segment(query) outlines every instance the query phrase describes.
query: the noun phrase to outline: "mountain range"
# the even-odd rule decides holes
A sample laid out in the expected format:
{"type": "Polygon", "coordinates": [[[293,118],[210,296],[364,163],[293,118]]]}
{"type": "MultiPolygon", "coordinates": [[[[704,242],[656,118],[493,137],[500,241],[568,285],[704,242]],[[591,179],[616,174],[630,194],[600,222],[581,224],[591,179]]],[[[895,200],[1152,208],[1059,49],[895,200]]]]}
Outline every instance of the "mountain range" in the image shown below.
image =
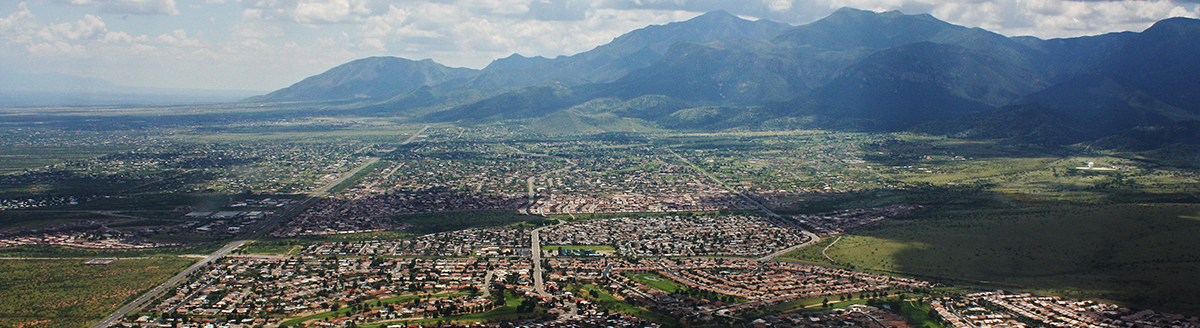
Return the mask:
{"type": "MultiPolygon", "coordinates": [[[[720,10],[689,20],[635,30],[584,53],[554,58],[513,56],[496,60],[482,70],[447,67],[429,60],[377,57],[355,60],[266,95],[250,98],[250,102],[327,102],[348,113],[395,117],[415,121],[472,124],[517,121],[561,132],[647,128],[702,130],[727,129],[817,128],[865,131],[912,131],[975,138],[1011,138],[1056,144],[1151,135],[1153,131],[1170,131],[1170,135],[1195,135],[1200,113],[1200,40],[1200,19],[1174,18],[1160,21],[1144,31],[1047,40],[1030,37],[1007,37],[987,30],[953,25],[926,14],[914,15],[843,8],[820,20],[799,27],[765,20],[749,21],[720,10]]],[[[1167,140],[1195,143],[1199,141],[1163,137],[1167,140]]]]}
{"type": "Polygon", "coordinates": [[[259,93],[262,91],[182,89],[134,87],[120,85],[98,78],[87,78],[56,73],[26,73],[0,70],[0,107],[55,107],[131,105],[138,106],[220,103],[234,102],[259,93]]]}

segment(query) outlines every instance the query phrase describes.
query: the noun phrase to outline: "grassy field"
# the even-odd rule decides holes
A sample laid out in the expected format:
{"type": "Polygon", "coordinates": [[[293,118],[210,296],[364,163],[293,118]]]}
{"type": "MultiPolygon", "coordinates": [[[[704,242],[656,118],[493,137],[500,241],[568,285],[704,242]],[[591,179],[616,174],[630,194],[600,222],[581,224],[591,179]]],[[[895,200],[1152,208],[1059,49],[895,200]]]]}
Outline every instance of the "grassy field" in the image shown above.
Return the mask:
{"type": "Polygon", "coordinates": [[[901,301],[899,304],[900,314],[906,318],[915,328],[944,328],[936,319],[930,317],[929,314],[931,309],[928,304],[912,301],[901,301]]]}
{"type": "Polygon", "coordinates": [[[683,287],[683,286],[674,281],[656,274],[646,273],[642,273],[638,274],[633,274],[628,277],[633,280],[651,287],[670,293],[674,293],[683,287]]]}
{"type": "MultiPolygon", "coordinates": [[[[316,314],[287,320],[281,323],[281,326],[294,326],[306,321],[342,317],[351,313],[352,308],[348,307],[344,307],[337,310],[324,312],[316,314]]],[[[420,298],[441,298],[458,296],[466,293],[442,293],[444,294],[422,295],[410,295],[387,298],[377,301],[382,304],[391,304],[411,301],[420,298]]],[[[374,305],[376,301],[371,301],[366,303],[374,305]]]]}
{"type": "MultiPolygon", "coordinates": [[[[856,304],[865,304],[872,299],[879,299],[872,296],[861,297],[861,294],[846,294],[847,298],[843,301],[839,295],[801,299],[794,300],[769,306],[762,307],[746,313],[743,317],[748,318],[755,318],[767,315],[801,311],[816,311],[844,307],[856,304]],[[828,307],[821,306],[828,299],[828,307]]],[[[884,291],[889,295],[892,295],[898,291],[895,290],[884,291]]]]}
{"type": "Polygon", "coordinates": [[[192,246],[169,247],[148,249],[116,250],[75,248],[52,246],[25,246],[0,248],[0,257],[101,257],[160,257],[187,254],[210,254],[224,245],[215,243],[206,245],[192,246]]]}
{"type": "Polygon", "coordinates": [[[250,242],[241,248],[247,253],[250,254],[277,255],[282,255],[289,256],[298,255],[303,246],[299,245],[285,244],[280,244],[268,242],[260,242],[256,240],[250,242]]]}
{"type": "Polygon", "coordinates": [[[0,277],[0,326],[27,327],[82,327],[100,320],[109,313],[192,264],[195,259],[175,258],[137,259],[120,260],[108,265],[83,265],[81,260],[0,260],[0,272],[6,273],[0,277]]]}
{"type": "Polygon", "coordinates": [[[528,318],[528,314],[518,313],[517,308],[521,305],[522,299],[515,297],[511,291],[505,291],[505,305],[498,307],[486,312],[427,319],[412,321],[412,323],[432,323],[436,322],[459,323],[470,323],[490,321],[508,321],[520,319],[521,317],[528,318]]]}
{"type": "Polygon", "coordinates": [[[563,249],[578,250],[588,249],[592,249],[596,251],[615,251],[615,248],[612,246],[607,246],[601,245],[597,246],[593,246],[565,245],[544,245],[541,250],[552,250],[556,251],[561,248],[563,249]]]}
{"type": "Polygon", "coordinates": [[[125,151],[136,147],[130,146],[62,146],[58,147],[40,146],[25,146],[9,145],[0,150],[0,174],[7,174],[56,164],[66,161],[82,160],[125,151]]]}
{"type": "Polygon", "coordinates": [[[666,327],[681,327],[682,325],[676,320],[670,317],[639,307],[634,306],[617,299],[598,286],[594,285],[586,285],[579,288],[577,294],[594,302],[603,310],[627,314],[657,323],[666,327]],[[599,297],[594,298],[590,296],[590,291],[595,291],[599,297]]]}
{"type": "MultiPolygon", "coordinates": [[[[1114,301],[1132,306],[1200,314],[1200,302],[1191,296],[1200,295],[1200,287],[1193,282],[1200,280],[1200,246],[1190,241],[1200,233],[1200,204],[1131,205],[1075,206],[1071,205],[989,209],[927,210],[910,219],[892,220],[846,236],[827,252],[840,265],[853,268],[907,274],[930,280],[1011,289],[1021,289],[1071,297],[1114,301]]],[[[787,254],[787,258],[829,265],[819,253],[828,241],[813,247],[787,254]]]]}

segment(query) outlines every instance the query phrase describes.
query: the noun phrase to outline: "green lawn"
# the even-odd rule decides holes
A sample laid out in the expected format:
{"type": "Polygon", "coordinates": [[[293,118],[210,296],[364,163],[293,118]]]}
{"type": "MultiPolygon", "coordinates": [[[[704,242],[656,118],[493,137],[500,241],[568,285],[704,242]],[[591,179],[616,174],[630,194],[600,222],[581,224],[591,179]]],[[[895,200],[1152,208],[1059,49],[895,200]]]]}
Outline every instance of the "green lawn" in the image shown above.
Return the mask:
{"type": "Polygon", "coordinates": [[[594,285],[585,285],[578,289],[580,296],[595,302],[600,308],[615,312],[623,313],[658,323],[666,327],[678,327],[682,326],[678,321],[673,318],[639,307],[634,306],[617,299],[598,286],[594,285]],[[590,291],[595,291],[599,296],[597,299],[590,296],[590,291]]]}
{"type": "Polygon", "coordinates": [[[605,245],[597,246],[589,246],[567,245],[543,245],[541,250],[551,250],[556,251],[561,248],[564,249],[579,250],[588,249],[592,249],[596,251],[615,251],[615,248],[612,246],[603,246],[605,245]]]}
{"type": "Polygon", "coordinates": [[[517,312],[517,308],[521,305],[522,299],[518,298],[510,291],[505,291],[505,305],[486,312],[468,314],[438,318],[432,318],[413,321],[411,323],[453,322],[466,323],[482,322],[492,320],[515,320],[521,318],[522,314],[517,312]]]}
{"type": "Polygon", "coordinates": [[[303,246],[299,245],[289,245],[285,244],[283,245],[272,243],[260,243],[256,241],[252,241],[241,248],[247,253],[251,254],[278,255],[284,255],[289,256],[294,255],[298,255],[303,246]]]}
{"type": "MultiPolygon", "coordinates": [[[[306,321],[313,320],[322,320],[328,318],[335,318],[345,316],[353,310],[349,307],[345,307],[334,311],[329,311],[303,317],[289,319],[280,324],[283,326],[294,326],[306,321]]],[[[458,296],[468,294],[466,293],[459,292],[455,293],[447,293],[428,295],[412,295],[400,296],[382,299],[377,301],[387,304],[406,302],[419,298],[441,298],[458,296]]],[[[370,301],[370,305],[374,305],[376,301],[370,301]]]]}
{"type": "Polygon", "coordinates": [[[929,313],[931,309],[928,304],[911,301],[900,301],[900,314],[906,318],[910,324],[912,324],[917,328],[944,328],[936,319],[930,317],[929,313]]]}
{"type": "Polygon", "coordinates": [[[630,279],[660,290],[670,293],[674,293],[684,287],[684,286],[670,279],[661,276],[657,274],[647,273],[640,273],[638,274],[633,274],[629,275],[630,279]]]}

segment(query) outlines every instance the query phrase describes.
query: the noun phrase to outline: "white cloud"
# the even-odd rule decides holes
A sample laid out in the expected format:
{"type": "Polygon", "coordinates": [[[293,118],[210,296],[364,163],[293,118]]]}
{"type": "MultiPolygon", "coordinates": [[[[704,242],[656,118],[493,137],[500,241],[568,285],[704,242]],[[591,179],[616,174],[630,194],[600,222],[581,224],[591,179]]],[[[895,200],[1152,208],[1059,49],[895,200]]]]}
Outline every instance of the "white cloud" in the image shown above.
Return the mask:
{"type": "Polygon", "coordinates": [[[240,38],[253,38],[258,39],[280,37],[285,35],[283,28],[275,24],[271,24],[255,20],[248,20],[233,26],[231,29],[233,36],[240,38]]]}
{"type": "Polygon", "coordinates": [[[45,42],[43,43],[35,43],[28,46],[28,51],[34,55],[43,56],[69,56],[82,57],[86,53],[82,45],[74,45],[64,42],[45,42]]]}
{"type": "Polygon", "coordinates": [[[25,3],[22,2],[18,4],[18,11],[4,18],[0,19],[0,38],[15,43],[25,43],[31,41],[34,33],[37,28],[36,22],[34,20],[34,16],[25,3]]]}
{"type": "Polygon", "coordinates": [[[373,51],[386,51],[386,47],[382,41],[378,39],[370,38],[364,38],[358,46],[359,49],[373,51]]]}
{"type": "Polygon", "coordinates": [[[97,7],[101,12],[119,14],[150,15],[175,15],[179,13],[175,4],[175,0],[53,0],[54,2],[67,5],[97,7]]]}
{"type": "Polygon", "coordinates": [[[758,17],[795,24],[812,22],[843,6],[874,10],[899,10],[909,14],[929,13],[948,22],[971,27],[981,27],[1007,35],[1031,35],[1046,37],[1089,35],[1126,30],[1141,31],[1157,20],[1173,16],[1197,16],[1195,3],[1143,0],[1071,2],[1060,0],[767,0],[744,1],[708,0],[222,0],[188,0],[183,5],[209,5],[179,13],[175,0],[48,0],[0,7],[0,55],[56,70],[75,58],[86,58],[88,62],[79,65],[104,70],[91,75],[126,84],[189,87],[264,89],[281,87],[350,60],[373,55],[391,55],[414,59],[432,58],[449,66],[482,67],[492,60],[514,53],[552,57],[587,51],[633,29],[688,19],[707,11],[722,9],[743,17],[758,17]],[[41,9],[53,4],[77,6],[88,14],[56,12],[41,9]],[[124,17],[111,14],[166,15],[178,14],[188,19],[169,20],[153,17],[124,17]],[[128,26],[138,20],[149,22],[144,26],[124,31],[108,30],[128,26]]]}
{"type": "Polygon", "coordinates": [[[778,12],[785,11],[792,8],[792,0],[764,0],[765,5],[766,4],[770,11],[774,12],[778,12]]]}
{"type": "Polygon", "coordinates": [[[363,21],[372,14],[372,10],[368,7],[368,0],[247,0],[242,3],[246,8],[243,14],[244,17],[253,17],[265,20],[279,20],[307,24],[331,24],[358,23],[363,21]]]}
{"type": "Polygon", "coordinates": [[[155,52],[159,49],[153,46],[137,43],[139,44],[134,44],[129,48],[132,54],[141,54],[146,53],[155,52]]]}
{"type": "Polygon", "coordinates": [[[361,37],[381,40],[391,54],[414,59],[433,58],[441,63],[454,66],[482,67],[494,59],[514,53],[549,56],[569,55],[591,49],[631,30],[653,24],[659,24],[691,18],[699,13],[675,10],[643,10],[589,9],[579,20],[546,20],[529,18],[521,13],[521,5],[530,2],[518,0],[461,0],[447,3],[435,2],[414,2],[389,5],[387,10],[367,18],[361,26],[361,37]],[[509,7],[503,10],[493,10],[501,7],[509,7]]]}
{"type": "Polygon", "coordinates": [[[186,47],[198,47],[203,45],[198,39],[188,38],[186,31],[181,29],[177,29],[168,34],[162,34],[154,39],[158,42],[167,45],[186,47]]]}
{"type": "Polygon", "coordinates": [[[104,41],[110,43],[132,43],[135,39],[127,33],[123,32],[110,32],[105,33],[104,41]]]}
{"type": "Polygon", "coordinates": [[[39,38],[49,41],[72,40],[93,40],[103,37],[107,30],[103,21],[97,16],[85,14],[84,18],[74,23],[66,22],[48,25],[41,28],[38,33],[39,38]]]}
{"type": "Polygon", "coordinates": [[[1156,21],[1174,16],[1197,17],[1197,12],[1171,1],[1086,1],[1028,0],[994,0],[975,3],[962,3],[947,1],[934,4],[929,12],[937,18],[965,26],[985,28],[1006,35],[1030,35],[1047,38],[1093,35],[1117,31],[1142,31],[1156,21]]]}

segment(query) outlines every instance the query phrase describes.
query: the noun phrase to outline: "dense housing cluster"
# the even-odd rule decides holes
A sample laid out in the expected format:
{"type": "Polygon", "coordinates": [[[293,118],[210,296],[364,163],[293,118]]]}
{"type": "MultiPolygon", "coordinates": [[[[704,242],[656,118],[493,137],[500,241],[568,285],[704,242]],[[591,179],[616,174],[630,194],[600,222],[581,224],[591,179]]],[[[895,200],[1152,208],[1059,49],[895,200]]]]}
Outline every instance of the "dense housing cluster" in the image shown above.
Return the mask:
{"type": "Polygon", "coordinates": [[[1009,293],[1002,291],[969,294],[964,297],[935,300],[931,302],[932,309],[952,327],[957,328],[1006,325],[1010,327],[1033,327],[1037,326],[1060,327],[1108,328],[1125,327],[1145,328],[1152,327],[1200,327],[1200,318],[1183,316],[1178,314],[1157,313],[1152,310],[1135,311],[1121,306],[1084,300],[1074,300],[1057,297],[1041,296],[1024,293],[1009,293]]]}
{"type": "Polygon", "coordinates": [[[618,256],[686,256],[709,255],[734,256],[755,256],[803,243],[806,237],[791,228],[777,225],[763,217],[731,215],[727,216],[676,216],[604,219],[569,223],[546,229],[541,233],[547,244],[554,245],[611,245],[617,248],[618,256]]]}
{"type": "Polygon", "coordinates": [[[478,293],[489,285],[487,278],[494,277],[496,284],[508,284],[510,289],[531,290],[528,260],[491,259],[479,260],[471,258],[449,259],[394,259],[390,260],[361,258],[324,259],[260,258],[231,258],[209,266],[193,277],[190,282],[181,285],[152,308],[153,312],[204,316],[227,315],[256,316],[283,315],[303,315],[336,310],[340,304],[357,304],[409,295],[423,296],[409,301],[390,303],[391,311],[376,312],[376,319],[441,316],[482,311],[493,307],[485,295],[478,293]],[[471,293],[453,293],[466,290],[471,293]]]}
{"type": "Polygon", "coordinates": [[[920,205],[899,204],[878,208],[841,210],[832,212],[812,214],[802,214],[793,216],[800,224],[814,230],[818,233],[829,235],[842,233],[876,223],[885,219],[905,216],[912,211],[921,207],[920,205]]]}
{"type": "Polygon", "coordinates": [[[509,256],[529,255],[530,231],[526,229],[514,228],[473,228],[425,235],[408,239],[343,243],[326,243],[314,244],[304,249],[301,254],[322,256],[337,255],[368,256],[509,256]]]}

